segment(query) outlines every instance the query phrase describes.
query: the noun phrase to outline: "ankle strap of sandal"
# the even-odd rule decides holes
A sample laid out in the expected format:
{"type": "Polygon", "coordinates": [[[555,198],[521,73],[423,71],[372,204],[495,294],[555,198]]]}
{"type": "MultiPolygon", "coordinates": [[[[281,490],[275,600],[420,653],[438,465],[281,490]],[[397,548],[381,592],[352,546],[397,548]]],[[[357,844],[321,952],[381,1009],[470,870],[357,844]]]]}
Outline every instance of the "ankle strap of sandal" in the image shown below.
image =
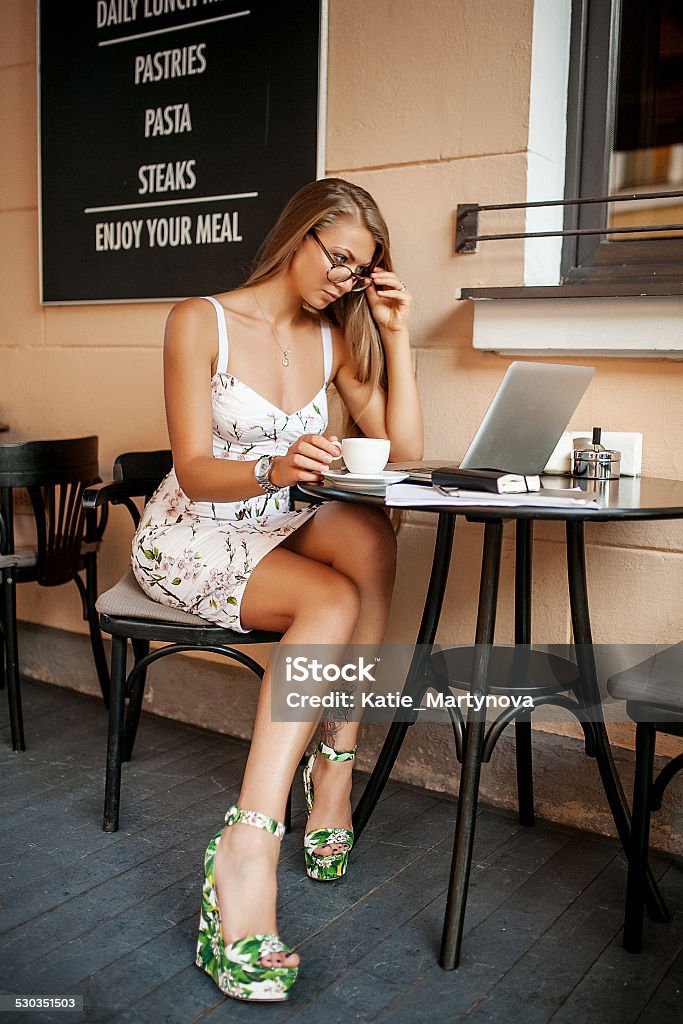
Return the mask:
{"type": "Polygon", "coordinates": [[[225,823],[229,826],[238,823],[249,825],[262,829],[274,835],[281,841],[285,834],[285,825],[282,823],[257,811],[241,809],[238,805],[234,805],[228,809],[225,818],[225,823]]]}
{"type": "Polygon", "coordinates": [[[357,745],[351,751],[337,751],[332,747],[326,745],[323,741],[319,741],[317,749],[324,757],[332,761],[341,762],[353,760],[356,757],[357,745]]]}

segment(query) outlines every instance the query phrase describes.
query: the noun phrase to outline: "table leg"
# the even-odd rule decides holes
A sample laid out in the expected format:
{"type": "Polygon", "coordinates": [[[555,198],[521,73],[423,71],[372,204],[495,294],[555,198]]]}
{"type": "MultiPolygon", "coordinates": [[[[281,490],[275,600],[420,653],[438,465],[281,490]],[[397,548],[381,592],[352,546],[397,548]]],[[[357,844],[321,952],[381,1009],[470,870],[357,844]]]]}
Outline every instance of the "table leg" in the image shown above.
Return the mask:
{"type": "MultiPolygon", "coordinates": [[[[440,957],[440,965],[447,970],[455,969],[459,962],[474,839],[482,758],[486,724],[486,711],[469,708],[468,713],[457,813],[453,854],[440,957]]],[[[482,564],[471,691],[474,696],[485,695],[488,689],[490,665],[493,647],[502,544],[503,521],[486,523],[482,564]]]]}
{"type": "Polygon", "coordinates": [[[633,799],[633,823],[627,883],[623,943],[625,950],[634,953],[640,953],[642,944],[644,889],[645,873],[648,861],[650,822],[650,805],[656,737],[656,730],[653,723],[638,722],[636,729],[636,762],[633,799]]]}
{"type": "MultiPolygon", "coordinates": [[[[526,659],[531,641],[531,608],[533,520],[517,520],[515,527],[516,547],[515,570],[515,646],[521,645],[522,657],[526,659]]],[[[531,716],[521,716],[515,719],[515,748],[519,819],[523,826],[533,826],[535,822],[533,778],[531,716]]]]}
{"type": "MultiPolygon", "coordinates": [[[[582,522],[568,520],[566,525],[568,579],[573,635],[576,649],[577,663],[583,701],[589,708],[591,720],[590,727],[593,735],[596,758],[603,786],[623,848],[629,855],[631,840],[631,820],[626,799],[615,765],[602,713],[590,622],[586,577],[584,531],[582,522]]],[[[656,921],[669,921],[670,917],[649,867],[646,879],[646,904],[651,915],[656,921]]]]}
{"type": "MultiPolygon", "coordinates": [[[[433,645],[436,636],[450,565],[456,519],[455,515],[443,512],[439,514],[431,573],[415,650],[402,692],[412,694],[415,699],[415,706],[419,705],[422,695],[420,688],[423,679],[426,656],[425,645],[433,645]]],[[[372,774],[362,794],[353,816],[354,837],[357,841],[369,819],[387,782],[411,722],[393,720],[372,774]]]]}

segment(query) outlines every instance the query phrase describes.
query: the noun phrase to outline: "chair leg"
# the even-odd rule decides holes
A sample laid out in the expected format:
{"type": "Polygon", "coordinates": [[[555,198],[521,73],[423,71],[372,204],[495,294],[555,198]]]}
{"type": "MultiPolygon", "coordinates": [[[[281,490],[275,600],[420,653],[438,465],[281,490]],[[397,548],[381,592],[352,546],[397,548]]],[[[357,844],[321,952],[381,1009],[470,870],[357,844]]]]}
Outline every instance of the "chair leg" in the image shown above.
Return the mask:
{"type": "Polygon", "coordinates": [[[532,741],[531,720],[527,717],[515,720],[515,745],[519,819],[521,824],[525,826],[533,826],[535,822],[532,751],[532,741]]]}
{"type": "Polygon", "coordinates": [[[110,678],[99,621],[99,617],[95,605],[97,598],[97,557],[95,553],[89,553],[85,558],[85,586],[84,605],[85,617],[88,623],[89,633],[93,657],[104,704],[108,709],[110,690],[110,678]]]}
{"type": "Polygon", "coordinates": [[[111,689],[109,711],[108,739],[103,826],[104,832],[114,832],[118,830],[120,796],[122,740],[124,714],[127,642],[126,637],[112,636],[111,689]]]}
{"type": "Polygon", "coordinates": [[[25,749],[19,673],[15,591],[16,583],[11,569],[3,569],[2,574],[2,602],[4,617],[3,629],[4,635],[6,678],[12,745],[14,751],[25,749]]]}
{"type": "Polygon", "coordinates": [[[654,724],[639,722],[636,729],[636,760],[629,860],[624,925],[623,946],[628,952],[637,953],[641,951],[644,908],[646,893],[645,884],[648,856],[650,821],[650,797],[652,781],[656,732],[654,724]]]}
{"type": "MultiPolygon", "coordinates": [[[[122,760],[127,763],[131,759],[137,733],[143,701],[146,678],[146,668],[135,679],[134,687],[129,699],[125,719],[122,750],[122,760]]],[[[136,663],[148,655],[150,646],[149,641],[137,639],[131,641],[136,663]]]]}

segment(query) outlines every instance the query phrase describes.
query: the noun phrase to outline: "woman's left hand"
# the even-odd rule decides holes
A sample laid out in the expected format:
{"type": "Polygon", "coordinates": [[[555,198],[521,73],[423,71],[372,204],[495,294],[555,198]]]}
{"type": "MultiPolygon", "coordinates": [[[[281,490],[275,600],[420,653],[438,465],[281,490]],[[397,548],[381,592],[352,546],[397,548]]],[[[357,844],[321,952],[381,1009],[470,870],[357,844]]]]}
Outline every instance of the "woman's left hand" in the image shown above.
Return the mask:
{"type": "Polygon", "coordinates": [[[412,297],[406,286],[394,272],[379,269],[372,273],[372,283],[365,293],[374,319],[380,329],[391,332],[400,332],[407,328],[409,313],[412,302],[412,297]]]}

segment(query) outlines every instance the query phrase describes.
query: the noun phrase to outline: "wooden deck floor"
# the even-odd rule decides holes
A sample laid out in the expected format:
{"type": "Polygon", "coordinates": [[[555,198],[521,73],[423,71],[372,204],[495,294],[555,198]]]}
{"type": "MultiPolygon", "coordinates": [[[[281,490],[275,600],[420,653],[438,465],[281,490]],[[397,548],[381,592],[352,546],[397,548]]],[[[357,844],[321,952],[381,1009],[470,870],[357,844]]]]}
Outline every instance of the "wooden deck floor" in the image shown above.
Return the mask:
{"type": "Polygon", "coordinates": [[[657,856],[653,864],[675,920],[669,925],[646,924],[645,950],[639,957],[626,954],[620,946],[625,860],[616,842],[544,823],[523,829],[512,815],[484,808],[479,815],[462,964],[456,972],[443,972],[436,963],[443,915],[456,803],[442,795],[391,782],[354,855],[348,876],[340,882],[322,886],[305,878],[301,848],[304,815],[302,788],[296,786],[293,833],[284,839],[280,878],[280,922],[283,934],[302,954],[303,967],[290,1002],[265,1008],[227,1001],[193,963],[203,848],[237,793],[246,751],[245,743],[149,715],[143,716],[134,760],[124,768],[121,831],[111,836],[100,831],[106,715],[99,701],[47,685],[27,681],[24,686],[27,752],[11,753],[4,694],[0,694],[0,903],[0,992],[27,995],[82,994],[85,1012],[0,1014],[0,1020],[158,1022],[270,1021],[405,1024],[456,1022],[647,1024],[683,1021],[683,864],[657,856]]]}

